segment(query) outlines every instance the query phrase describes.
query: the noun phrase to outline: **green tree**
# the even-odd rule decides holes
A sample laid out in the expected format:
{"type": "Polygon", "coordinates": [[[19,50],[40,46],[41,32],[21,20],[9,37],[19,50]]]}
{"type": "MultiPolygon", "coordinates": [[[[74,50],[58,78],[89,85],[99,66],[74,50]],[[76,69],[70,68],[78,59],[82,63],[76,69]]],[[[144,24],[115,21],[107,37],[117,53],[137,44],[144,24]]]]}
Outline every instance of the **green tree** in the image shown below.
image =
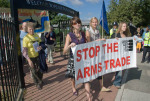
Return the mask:
{"type": "Polygon", "coordinates": [[[50,21],[52,25],[54,24],[58,24],[59,22],[59,20],[70,20],[70,16],[69,18],[68,16],[63,14],[59,14],[55,12],[51,12],[50,10],[49,15],[50,21]]]}
{"type": "Polygon", "coordinates": [[[9,0],[0,0],[0,7],[4,7],[9,8],[10,6],[10,4],[9,0]]]}
{"type": "Polygon", "coordinates": [[[150,21],[148,17],[150,13],[150,1],[148,0],[118,0],[120,1],[116,0],[111,0],[109,7],[109,10],[107,14],[108,18],[108,22],[111,23],[115,21],[119,22],[123,21],[128,22],[130,22],[137,26],[147,26],[150,21]]]}

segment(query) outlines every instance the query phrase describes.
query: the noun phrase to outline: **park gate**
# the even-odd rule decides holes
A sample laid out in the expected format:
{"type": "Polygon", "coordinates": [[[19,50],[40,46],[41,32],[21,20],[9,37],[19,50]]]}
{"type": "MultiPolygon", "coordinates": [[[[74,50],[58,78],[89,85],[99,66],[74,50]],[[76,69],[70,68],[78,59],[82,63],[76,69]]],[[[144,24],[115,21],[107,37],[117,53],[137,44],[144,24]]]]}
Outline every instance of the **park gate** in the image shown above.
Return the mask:
{"type": "Polygon", "coordinates": [[[0,68],[1,66],[0,71],[0,101],[17,101],[18,97],[19,99],[20,86],[21,83],[19,69],[17,56],[16,49],[16,39],[15,35],[16,35],[15,31],[15,27],[14,23],[11,18],[7,18],[2,16],[4,15],[0,15],[0,68]]]}
{"type": "Polygon", "coordinates": [[[70,20],[59,20],[59,31],[60,41],[59,46],[60,44],[60,52],[61,56],[65,56],[65,57],[69,55],[63,55],[63,49],[65,42],[66,35],[70,32],[70,20]]]}

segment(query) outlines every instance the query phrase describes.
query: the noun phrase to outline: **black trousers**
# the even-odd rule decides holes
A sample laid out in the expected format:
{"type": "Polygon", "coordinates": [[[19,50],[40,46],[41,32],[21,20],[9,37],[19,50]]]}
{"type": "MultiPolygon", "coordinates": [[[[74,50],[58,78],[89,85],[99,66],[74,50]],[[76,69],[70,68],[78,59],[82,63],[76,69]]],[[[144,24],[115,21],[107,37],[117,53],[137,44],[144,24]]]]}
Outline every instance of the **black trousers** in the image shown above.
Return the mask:
{"type": "Polygon", "coordinates": [[[34,65],[34,68],[30,67],[29,67],[31,71],[33,80],[36,86],[37,85],[42,83],[43,74],[40,70],[40,69],[39,65],[40,67],[39,62],[39,58],[37,57],[33,58],[30,58],[34,65]]]}
{"type": "Polygon", "coordinates": [[[143,51],[143,56],[142,61],[145,61],[145,59],[147,52],[149,53],[148,56],[148,61],[150,61],[150,47],[148,46],[144,46],[143,51]]]}

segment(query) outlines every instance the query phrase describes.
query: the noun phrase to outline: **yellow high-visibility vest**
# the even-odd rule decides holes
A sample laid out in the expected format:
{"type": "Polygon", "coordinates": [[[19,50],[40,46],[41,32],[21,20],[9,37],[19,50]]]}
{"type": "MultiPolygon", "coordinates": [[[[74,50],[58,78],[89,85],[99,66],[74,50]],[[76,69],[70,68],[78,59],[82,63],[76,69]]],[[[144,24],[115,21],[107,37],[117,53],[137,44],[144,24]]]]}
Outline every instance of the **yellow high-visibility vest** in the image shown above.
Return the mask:
{"type": "Polygon", "coordinates": [[[150,32],[146,32],[148,33],[145,33],[144,42],[144,46],[150,46],[150,32]]]}
{"type": "MultiPolygon", "coordinates": [[[[114,30],[113,27],[110,31],[110,38],[111,36],[114,32],[112,31],[114,30]]],[[[116,29],[115,34],[116,32],[116,31],[119,29],[116,29]]]]}

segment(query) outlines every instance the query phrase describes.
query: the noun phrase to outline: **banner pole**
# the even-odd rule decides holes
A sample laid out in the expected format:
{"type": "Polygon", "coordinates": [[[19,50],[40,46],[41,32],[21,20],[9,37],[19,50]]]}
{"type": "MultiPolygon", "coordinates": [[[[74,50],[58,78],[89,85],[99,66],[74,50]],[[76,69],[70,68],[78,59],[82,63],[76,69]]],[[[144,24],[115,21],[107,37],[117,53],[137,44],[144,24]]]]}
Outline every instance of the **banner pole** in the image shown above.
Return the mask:
{"type": "MultiPolygon", "coordinates": [[[[104,30],[103,32],[104,25],[104,21],[103,14],[103,10],[102,11],[102,39],[104,37],[103,34],[104,30]]],[[[103,87],[103,75],[102,77],[102,89],[103,87]]],[[[101,8],[103,9],[103,7],[101,8]]],[[[104,3],[104,0],[103,1],[104,3]]],[[[102,6],[103,6],[103,5],[102,4],[102,6]]]]}

